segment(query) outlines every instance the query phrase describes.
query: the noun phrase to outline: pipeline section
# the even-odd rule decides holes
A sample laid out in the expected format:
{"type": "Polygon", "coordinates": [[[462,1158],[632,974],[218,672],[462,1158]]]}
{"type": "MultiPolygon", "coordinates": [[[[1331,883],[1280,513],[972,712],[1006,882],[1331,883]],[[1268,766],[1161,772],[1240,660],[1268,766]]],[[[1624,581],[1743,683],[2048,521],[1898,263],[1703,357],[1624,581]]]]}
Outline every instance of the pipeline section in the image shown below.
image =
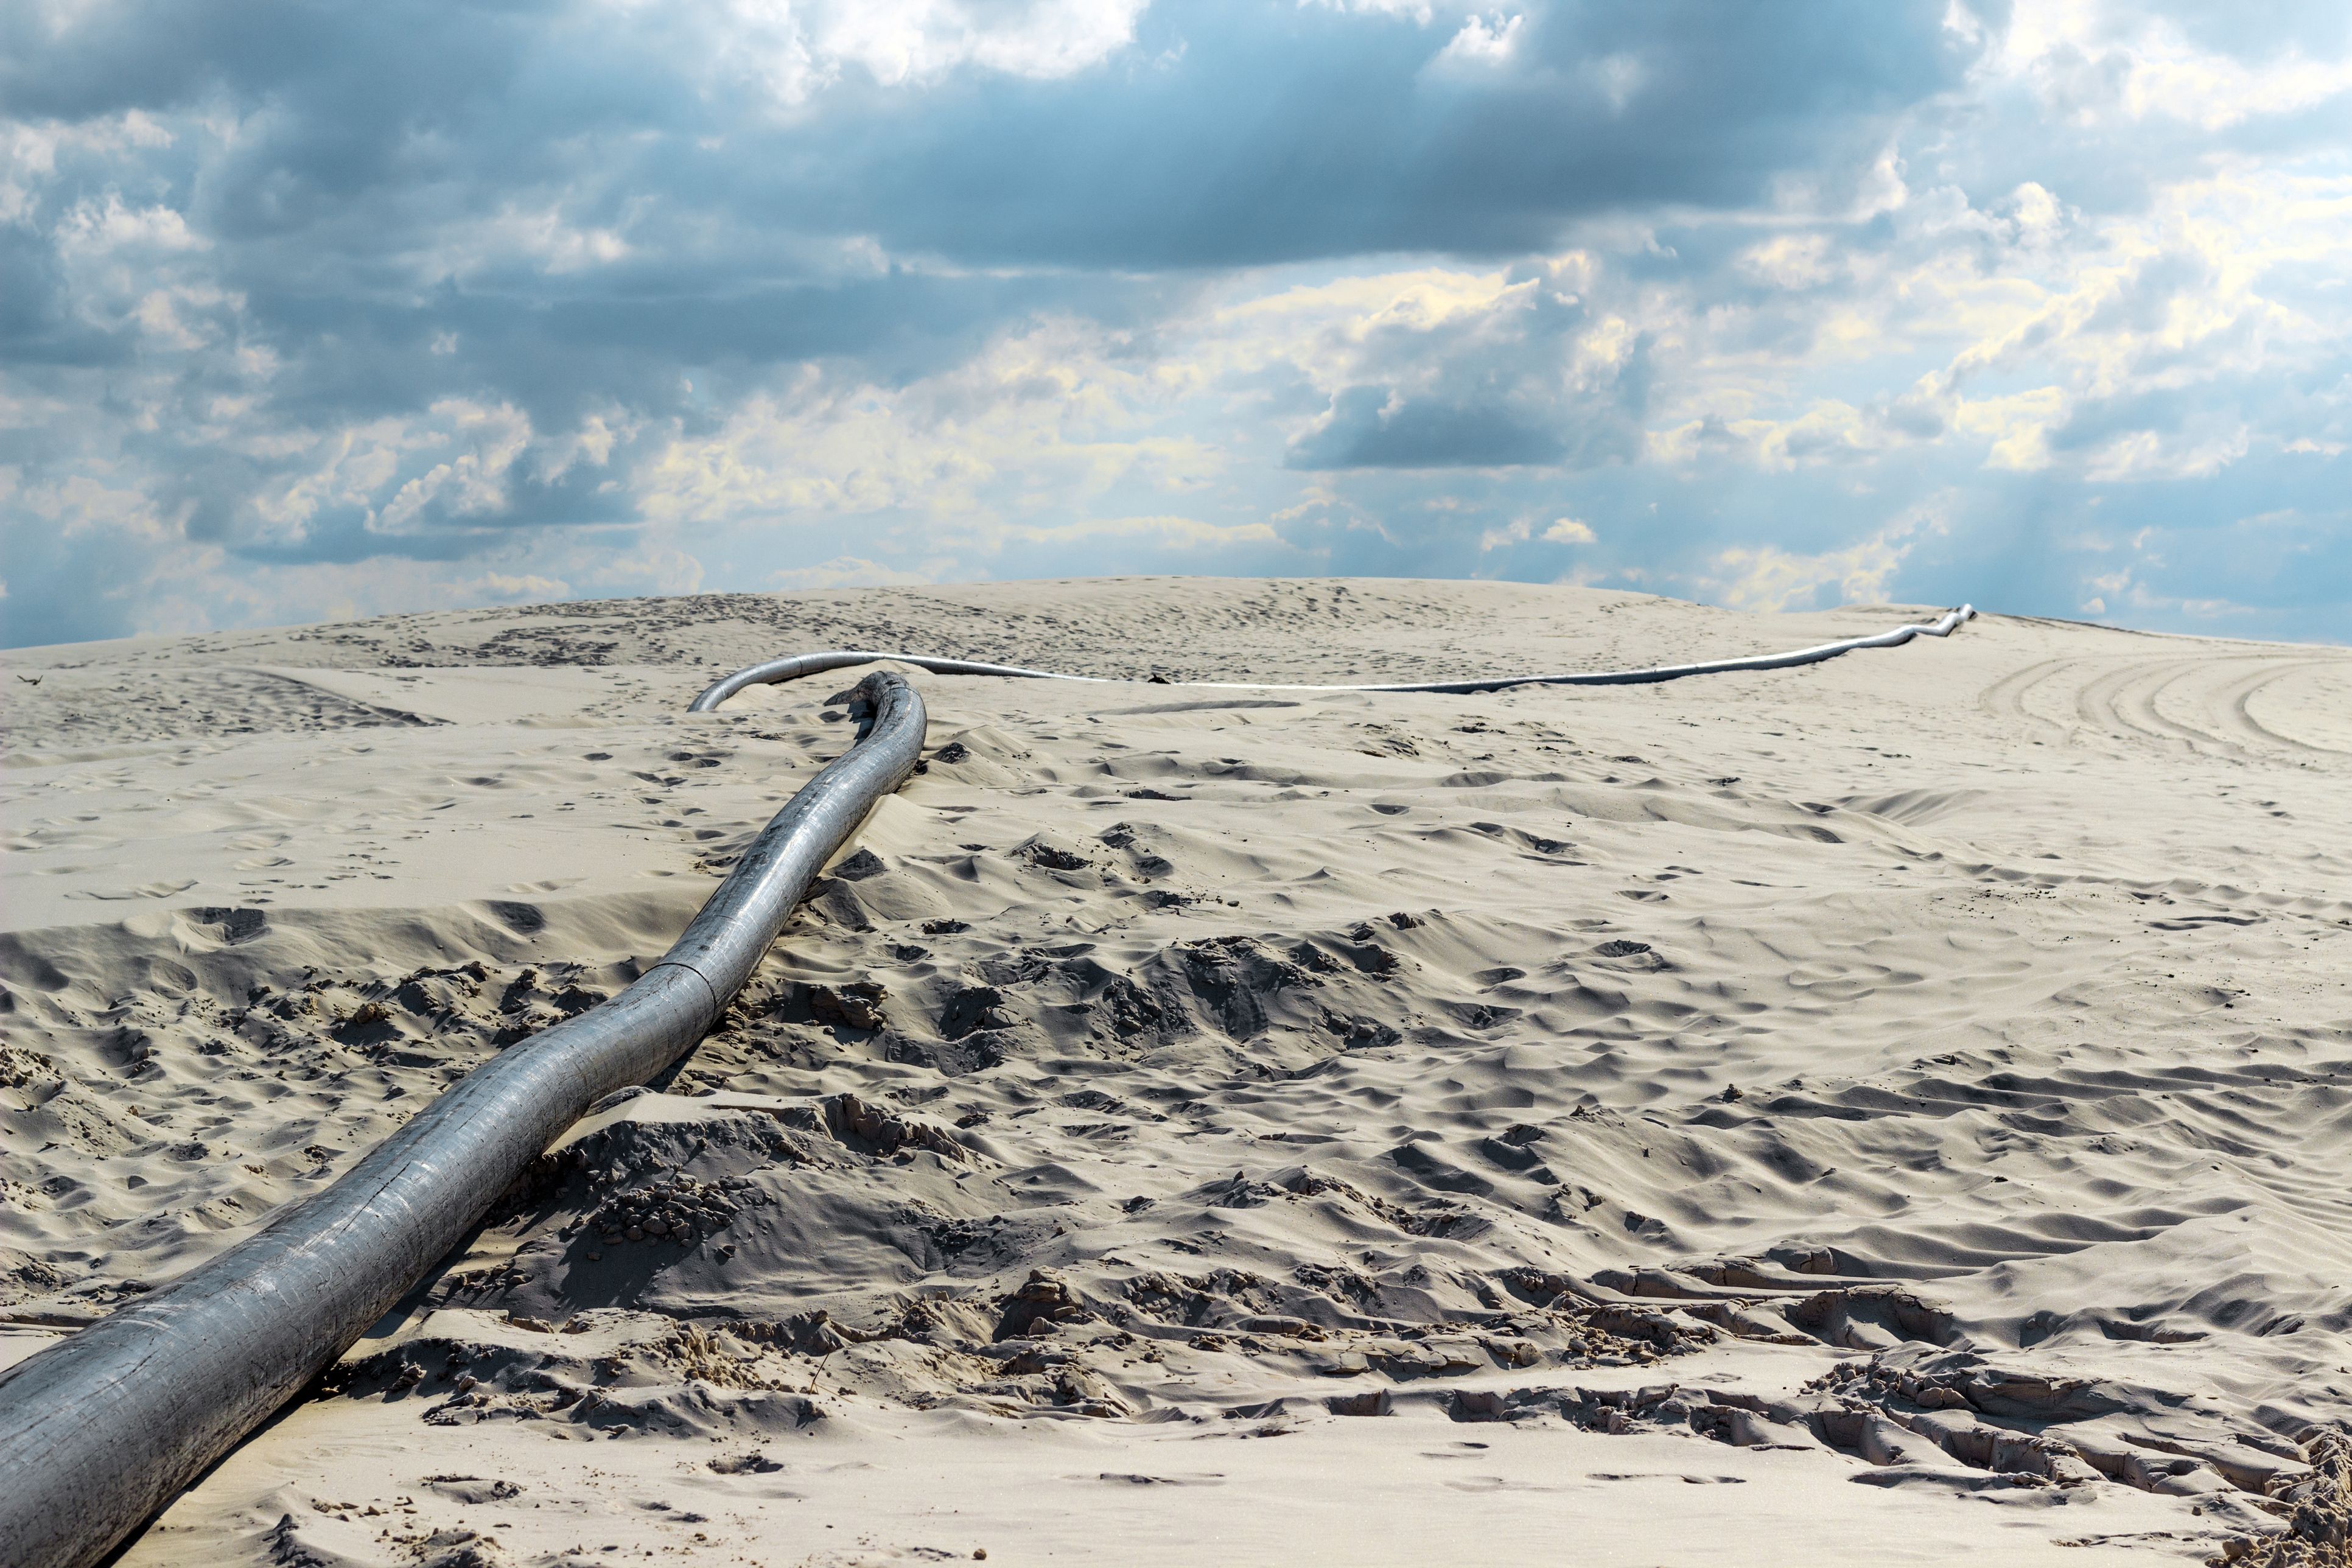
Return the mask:
{"type": "MultiPolygon", "coordinates": [[[[747,979],[824,865],[919,762],[927,718],[920,697],[898,676],[875,672],[853,694],[869,723],[860,741],[795,795],[766,827],[669,952],[621,994],[500,1054],[449,1089],[332,1184],[201,1268],[0,1374],[0,1563],[9,1568],[85,1568],[98,1562],[341,1354],[457,1245],[530,1163],[602,1096],[656,1076],[699,1041],[747,979]]],[[[1339,685],[1189,681],[1166,684],[1221,689],[1472,694],[1528,685],[1612,686],[1796,667],[1924,636],[1947,637],[1976,614],[1966,605],[1931,622],[1778,654],[1638,669],[1492,677],[1455,681],[1339,685]]],[[[827,650],[780,658],[735,672],[702,691],[688,710],[710,712],[746,687],[887,659],[939,673],[1108,683],[1107,679],[891,651],[827,650]]]]}
{"type": "MultiPolygon", "coordinates": [[[[1820,662],[1859,649],[1896,647],[1923,636],[1947,637],[1978,613],[1965,604],[1931,623],[1905,625],[1878,634],[1831,642],[1786,652],[1696,663],[1622,670],[1497,676],[1454,681],[1341,685],[1310,685],[1240,681],[1171,681],[1164,684],[1200,689],[1284,691],[1475,694],[1528,685],[1608,686],[1648,684],[1703,675],[1777,669],[1820,662]]],[[[714,683],[692,702],[689,711],[710,711],[750,685],[787,682],[810,674],[880,661],[906,663],[933,673],[1109,683],[1113,679],[892,651],[826,650],[787,657],[744,668],[714,683]]]]}
{"type": "Polygon", "coordinates": [[[619,995],[499,1054],[451,1088],[326,1190],[296,1205],[258,1233],[190,1273],[0,1374],[0,1563],[8,1568],[84,1568],[98,1562],[328,1366],[458,1245],[530,1162],[602,1096],[656,1076],[699,1041],[753,970],[824,864],[919,763],[927,720],[921,698],[898,676],[874,672],[854,695],[868,724],[850,751],[815,775],[772,820],[668,952],[619,995]]]}

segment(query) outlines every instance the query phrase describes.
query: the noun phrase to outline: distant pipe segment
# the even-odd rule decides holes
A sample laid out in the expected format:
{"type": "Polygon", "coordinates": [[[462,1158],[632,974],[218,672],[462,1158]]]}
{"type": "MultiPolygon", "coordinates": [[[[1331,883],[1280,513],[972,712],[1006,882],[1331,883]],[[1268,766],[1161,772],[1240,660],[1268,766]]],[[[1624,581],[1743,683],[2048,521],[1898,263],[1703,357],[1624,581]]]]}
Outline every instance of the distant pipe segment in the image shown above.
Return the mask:
{"type": "Polygon", "coordinates": [[[336,1182],[215,1259],[0,1374],[0,1564],[7,1568],[81,1568],[96,1563],[336,1359],[458,1244],[534,1157],[605,1093],[651,1079],[698,1042],[751,973],[824,864],[919,763],[928,717],[919,696],[899,677],[877,671],[856,689],[871,725],[848,752],[813,778],[779,811],[663,959],[615,997],[493,1058],[430,1104],[336,1182]]]}
{"type": "MultiPolygon", "coordinates": [[[[1510,675],[1454,681],[1335,685],[1309,685],[1249,681],[1177,681],[1165,684],[1193,688],[1314,692],[1481,693],[1526,685],[1607,686],[1646,684],[1702,675],[1783,668],[1822,661],[1858,649],[1900,646],[1919,636],[1948,637],[1978,613],[1965,604],[1928,624],[1910,624],[1871,636],[1840,640],[1787,652],[1696,663],[1609,671],[1510,675]]],[[[749,685],[782,683],[814,673],[879,661],[902,662],[936,673],[1108,683],[1111,679],[899,652],[867,650],[826,650],[787,657],[739,670],[711,685],[690,704],[688,711],[712,711],[749,685]]]]}

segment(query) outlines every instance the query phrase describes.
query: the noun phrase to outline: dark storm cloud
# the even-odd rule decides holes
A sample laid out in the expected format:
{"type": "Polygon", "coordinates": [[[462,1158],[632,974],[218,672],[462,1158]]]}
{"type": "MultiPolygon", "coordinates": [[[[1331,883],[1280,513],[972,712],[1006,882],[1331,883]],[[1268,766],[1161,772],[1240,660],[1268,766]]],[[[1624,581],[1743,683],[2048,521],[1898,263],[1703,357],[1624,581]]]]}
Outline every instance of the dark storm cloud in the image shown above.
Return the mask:
{"type": "Polygon", "coordinates": [[[1756,200],[1778,174],[1799,167],[1838,174],[1874,149],[1888,114],[1958,82],[1968,56],[1939,26],[1942,5],[1911,3],[1730,7],[1691,3],[1637,6],[1573,4],[1530,14],[1508,60],[1493,65],[1438,58],[1444,37],[1402,17],[1363,18],[1317,6],[1187,7],[1151,15],[1121,67],[1045,86],[972,79],[922,103],[866,92],[839,112],[835,158],[815,165],[802,186],[828,223],[881,234],[890,244],[967,258],[1128,267],[1220,267],[1398,250],[1496,256],[1545,247],[1574,218],[1631,204],[1734,205],[1756,200]]]}
{"type": "MultiPolygon", "coordinates": [[[[954,260],[1161,269],[1406,249],[1491,255],[1543,245],[1574,217],[1629,203],[1743,204],[1788,168],[1834,171],[1884,132],[1884,116],[1954,82],[1966,61],[1928,3],[1767,8],[1569,6],[1534,16],[1508,62],[1441,68],[1444,29],[1312,7],[1235,6],[1147,15],[1141,37],[1105,67],[1055,82],[969,71],[919,91],[847,79],[803,110],[778,117],[755,79],[714,71],[710,30],[638,13],[550,5],[104,7],[50,39],[27,14],[14,24],[0,86],[18,116],[70,121],[126,110],[236,115],[235,142],[193,171],[182,151],[139,160],[224,252],[222,276],[310,307],[414,289],[446,254],[454,226],[513,206],[558,198],[579,225],[643,214],[631,237],[646,254],[615,280],[627,289],[708,296],[807,271],[814,240],[860,236],[954,260]]],[[[570,292],[562,279],[502,279],[540,303],[570,292]]],[[[639,303],[600,295],[563,300],[575,320],[604,300],[621,313],[639,303]]],[[[53,193],[67,204],[93,194],[88,176],[53,193]]],[[[836,339],[854,302],[824,310],[836,339]]]]}
{"type": "Polygon", "coordinates": [[[1335,397],[1328,420],[1292,444],[1287,455],[1288,465],[1299,468],[1483,467],[1557,462],[1564,454],[1566,446],[1559,433],[1525,424],[1507,406],[1439,404],[1397,397],[1387,387],[1354,385],[1335,397]]]}

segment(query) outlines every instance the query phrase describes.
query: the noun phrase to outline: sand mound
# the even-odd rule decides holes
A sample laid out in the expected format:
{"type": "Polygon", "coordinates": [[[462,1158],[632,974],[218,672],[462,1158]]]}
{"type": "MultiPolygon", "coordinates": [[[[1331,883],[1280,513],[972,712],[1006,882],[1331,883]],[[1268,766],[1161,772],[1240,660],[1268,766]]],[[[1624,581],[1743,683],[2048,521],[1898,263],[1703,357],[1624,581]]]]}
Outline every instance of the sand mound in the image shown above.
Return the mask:
{"type": "Polygon", "coordinates": [[[1496,584],[1134,581],[552,606],[10,653],[0,987],[0,1355],[15,1359],[215,1252],[335,1172],[489,1053],[615,992],[666,946],[776,803],[848,741],[824,679],[681,711],[724,668],[809,647],[892,646],[1134,679],[1102,688],[917,675],[933,716],[927,768],[870,820],[719,1030],[666,1081],[602,1107],[307,1402],[218,1468],[124,1562],[561,1563],[653,1551],[696,1562],[891,1562],[939,1555],[1460,1561],[1580,1542],[1591,1561],[1693,1561],[1738,1530],[1745,1561],[2336,1560],[2351,1362],[2352,655],[1985,616],[1958,637],[1791,670],[1644,688],[1441,697],[1169,691],[1144,677],[1358,680],[1656,663],[1783,649],[1919,618],[1914,607],[1763,618],[1633,595],[1496,584]]]}

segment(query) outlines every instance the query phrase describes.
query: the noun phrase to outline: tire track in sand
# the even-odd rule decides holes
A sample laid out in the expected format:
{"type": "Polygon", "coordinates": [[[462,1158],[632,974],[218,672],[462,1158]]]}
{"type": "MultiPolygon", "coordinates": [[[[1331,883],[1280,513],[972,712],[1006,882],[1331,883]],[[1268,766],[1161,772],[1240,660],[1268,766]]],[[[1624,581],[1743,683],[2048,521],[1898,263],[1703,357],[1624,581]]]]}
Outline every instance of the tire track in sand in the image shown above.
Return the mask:
{"type": "Polygon", "coordinates": [[[2258,718],[2253,707],[2257,696],[2295,678],[2351,668],[2352,660],[2240,654],[2214,658],[2151,658],[2114,660],[2063,658],[2042,661],[2006,675],[1985,689],[1978,704],[1989,715],[2076,742],[2099,738],[2179,755],[2186,753],[2275,761],[2282,752],[2304,760],[2352,755],[2352,751],[2285,731],[2258,718]]]}

